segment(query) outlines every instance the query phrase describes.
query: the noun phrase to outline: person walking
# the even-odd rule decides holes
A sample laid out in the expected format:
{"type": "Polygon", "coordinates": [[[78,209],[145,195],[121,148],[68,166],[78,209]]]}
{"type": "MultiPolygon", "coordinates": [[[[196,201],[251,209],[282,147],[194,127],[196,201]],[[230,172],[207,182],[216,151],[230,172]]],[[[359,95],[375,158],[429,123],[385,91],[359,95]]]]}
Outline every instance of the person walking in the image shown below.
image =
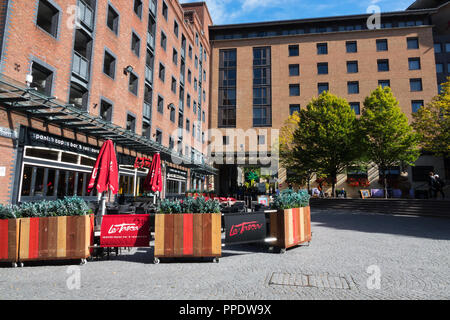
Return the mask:
{"type": "Polygon", "coordinates": [[[429,172],[428,182],[429,186],[429,188],[430,198],[435,199],[437,196],[437,184],[438,184],[436,180],[434,172],[429,172]]]}
{"type": "Polygon", "coordinates": [[[435,174],[434,176],[436,184],[436,199],[438,195],[439,192],[444,200],[445,197],[445,194],[443,190],[445,184],[444,180],[440,178],[438,174],[435,174]]]}

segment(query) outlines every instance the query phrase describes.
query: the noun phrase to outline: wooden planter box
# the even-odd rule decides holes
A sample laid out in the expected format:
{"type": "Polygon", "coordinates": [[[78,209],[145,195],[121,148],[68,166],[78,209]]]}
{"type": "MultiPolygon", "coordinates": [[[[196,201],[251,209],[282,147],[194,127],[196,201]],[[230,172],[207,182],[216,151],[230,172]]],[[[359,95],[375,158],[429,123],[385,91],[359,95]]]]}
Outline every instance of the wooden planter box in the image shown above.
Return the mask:
{"type": "Polygon", "coordinates": [[[25,261],[56,260],[63,260],[82,259],[83,263],[90,255],[90,246],[93,245],[93,238],[94,216],[89,216],[46,217],[42,218],[21,218],[20,227],[20,235],[19,260],[21,263],[25,261]]]}
{"type": "Polygon", "coordinates": [[[8,220],[0,220],[0,262],[9,262],[13,264],[13,266],[17,266],[19,246],[19,237],[20,219],[10,219],[8,220]]]}
{"type": "Polygon", "coordinates": [[[216,263],[221,255],[221,213],[217,214],[155,214],[155,246],[154,251],[155,263],[160,263],[158,258],[187,257],[212,257],[216,263]]]}
{"type": "Polygon", "coordinates": [[[311,241],[311,228],[310,207],[288,209],[270,213],[270,237],[278,238],[274,245],[279,248],[284,252],[287,249],[297,245],[311,241]]]}

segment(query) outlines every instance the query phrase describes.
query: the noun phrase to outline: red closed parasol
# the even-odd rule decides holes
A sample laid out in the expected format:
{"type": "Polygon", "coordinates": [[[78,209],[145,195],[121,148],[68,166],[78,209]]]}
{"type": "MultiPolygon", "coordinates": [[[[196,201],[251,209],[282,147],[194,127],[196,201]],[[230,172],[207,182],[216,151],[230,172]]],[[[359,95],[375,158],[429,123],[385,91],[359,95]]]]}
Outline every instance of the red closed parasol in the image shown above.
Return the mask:
{"type": "Polygon", "coordinates": [[[162,190],[162,182],[161,167],[161,163],[160,154],[156,152],[153,157],[151,166],[145,181],[144,184],[144,189],[147,191],[158,192],[156,191],[161,192],[162,190]]]}
{"type": "Polygon", "coordinates": [[[109,189],[113,194],[118,194],[118,169],[117,160],[114,148],[114,144],[111,140],[107,140],[103,145],[100,151],[94,167],[90,177],[88,186],[87,187],[87,193],[90,194],[95,187],[99,193],[105,192],[109,189]]]}

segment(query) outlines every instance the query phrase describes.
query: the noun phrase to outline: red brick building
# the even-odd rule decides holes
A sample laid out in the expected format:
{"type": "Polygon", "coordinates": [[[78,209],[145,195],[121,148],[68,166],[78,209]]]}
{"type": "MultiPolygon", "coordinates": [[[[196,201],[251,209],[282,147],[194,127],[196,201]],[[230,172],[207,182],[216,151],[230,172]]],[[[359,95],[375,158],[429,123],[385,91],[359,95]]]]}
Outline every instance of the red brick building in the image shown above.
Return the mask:
{"type": "Polygon", "coordinates": [[[120,193],[127,196],[143,194],[142,183],[146,173],[146,168],[135,169],[134,164],[137,157],[151,158],[155,152],[161,152],[165,185],[164,196],[183,194],[188,188],[206,189],[209,176],[216,171],[206,162],[206,147],[208,122],[209,60],[210,50],[208,36],[208,28],[212,21],[205,3],[181,5],[175,0],[134,0],[130,1],[112,0],[1,0],[0,5],[0,89],[0,203],[56,198],[66,195],[77,195],[94,199],[96,194],[86,194],[86,183],[97,153],[104,139],[111,138],[116,144],[120,169],[120,193]]]}

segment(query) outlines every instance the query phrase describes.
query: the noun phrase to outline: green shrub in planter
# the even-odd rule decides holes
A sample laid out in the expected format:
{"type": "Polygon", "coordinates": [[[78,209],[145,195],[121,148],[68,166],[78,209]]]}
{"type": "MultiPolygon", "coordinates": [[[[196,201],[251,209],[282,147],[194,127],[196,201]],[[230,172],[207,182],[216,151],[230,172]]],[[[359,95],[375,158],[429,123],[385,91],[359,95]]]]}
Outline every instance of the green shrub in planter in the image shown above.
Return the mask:
{"type": "Polygon", "coordinates": [[[272,209],[281,210],[296,208],[305,207],[309,206],[309,202],[310,196],[306,190],[301,190],[297,192],[289,189],[288,190],[284,190],[278,195],[275,198],[271,205],[272,209]]]}
{"type": "Polygon", "coordinates": [[[182,200],[171,200],[165,199],[161,201],[157,211],[162,214],[171,214],[194,213],[220,213],[220,205],[219,201],[211,199],[207,200],[203,197],[198,197],[195,199],[191,197],[187,197],[186,199],[182,200]]]}

